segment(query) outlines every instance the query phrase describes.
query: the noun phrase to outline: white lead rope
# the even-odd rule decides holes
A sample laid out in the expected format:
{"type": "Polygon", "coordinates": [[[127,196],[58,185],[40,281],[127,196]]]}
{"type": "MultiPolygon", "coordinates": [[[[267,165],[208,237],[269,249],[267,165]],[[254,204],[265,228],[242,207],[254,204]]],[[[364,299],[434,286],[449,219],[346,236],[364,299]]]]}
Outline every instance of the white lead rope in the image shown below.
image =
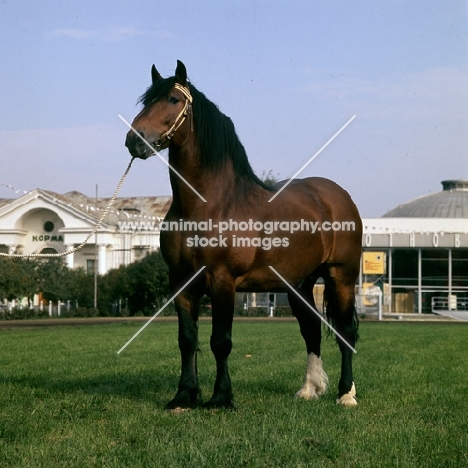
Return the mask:
{"type": "Polygon", "coordinates": [[[0,252],[0,256],[4,257],[17,258],[28,258],[32,257],[37,258],[52,258],[63,257],[72,254],[80,249],[86,245],[89,240],[98,230],[101,226],[104,219],[108,214],[111,207],[115,201],[117,195],[121,188],[125,179],[129,172],[134,159],[132,158],[120,180],[115,190],[113,195],[108,204],[94,228],[87,236],[82,243],[75,247],[65,252],[59,253],[50,253],[44,254],[40,253],[18,254],[9,254],[0,252]]]}

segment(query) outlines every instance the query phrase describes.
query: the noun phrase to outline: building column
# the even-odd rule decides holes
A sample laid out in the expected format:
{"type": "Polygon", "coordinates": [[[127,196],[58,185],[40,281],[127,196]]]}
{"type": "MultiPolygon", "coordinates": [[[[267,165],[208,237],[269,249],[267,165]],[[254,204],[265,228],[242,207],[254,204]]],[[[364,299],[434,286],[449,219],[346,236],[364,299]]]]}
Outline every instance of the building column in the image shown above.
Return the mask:
{"type": "MultiPolygon", "coordinates": [[[[65,257],[66,265],[68,268],[73,269],[74,265],[74,253],[71,253],[65,257]]],[[[73,244],[69,245],[65,245],[64,247],[66,252],[67,251],[73,249],[73,244]]]]}
{"type": "Polygon", "coordinates": [[[451,295],[452,296],[452,248],[448,249],[448,292],[449,302],[450,300],[451,295]]]}
{"type": "Polygon", "coordinates": [[[98,245],[98,273],[102,275],[106,274],[106,252],[107,250],[106,245],[98,245]]]}
{"type": "Polygon", "coordinates": [[[7,246],[8,250],[8,254],[10,255],[15,253],[17,248],[17,245],[15,244],[8,244],[7,246]]]}
{"type": "Polygon", "coordinates": [[[453,260],[452,255],[452,251],[451,247],[448,251],[448,309],[451,310],[456,310],[457,308],[457,298],[456,294],[453,294],[453,278],[452,274],[453,260]]]}
{"type": "Polygon", "coordinates": [[[417,301],[418,309],[417,313],[422,314],[422,252],[420,248],[418,250],[418,280],[417,301]]]}
{"type": "Polygon", "coordinates": [[[392,289],[393,273],[392,268],[393,270],[393,248],[390,248],[388,252],[388,262],[387,266],[388,270],[388,280],[389,294],[390,298],[388,308],[388,313],[392,313],[393,312],[392,307],[392,289]]]}

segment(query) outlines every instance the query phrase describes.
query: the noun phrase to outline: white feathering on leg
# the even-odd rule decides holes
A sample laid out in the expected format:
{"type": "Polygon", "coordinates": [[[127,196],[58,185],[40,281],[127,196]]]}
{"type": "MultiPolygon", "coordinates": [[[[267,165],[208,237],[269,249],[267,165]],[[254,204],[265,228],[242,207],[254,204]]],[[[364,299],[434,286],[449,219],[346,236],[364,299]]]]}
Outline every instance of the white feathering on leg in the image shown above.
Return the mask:
{"type": "Polygon", "coordinates": [[[301,389],[296,393],[296,397],[307,399],[317,398],[321,395],[324,394],[327,388],[328,381],[328,377],[323,369],[321,358],[312,353],[309,353],[307,359],[307,371],[304,383],[301,389]]]}
{"type": "Polygon", "coordinates": [[[357,402],[355,398],[356,394],[356,390],[354,382],[353,381],[350,391],[339,398],[336,401],[337,404],[341,404],[345,406],[356,406],[357,402]]]}

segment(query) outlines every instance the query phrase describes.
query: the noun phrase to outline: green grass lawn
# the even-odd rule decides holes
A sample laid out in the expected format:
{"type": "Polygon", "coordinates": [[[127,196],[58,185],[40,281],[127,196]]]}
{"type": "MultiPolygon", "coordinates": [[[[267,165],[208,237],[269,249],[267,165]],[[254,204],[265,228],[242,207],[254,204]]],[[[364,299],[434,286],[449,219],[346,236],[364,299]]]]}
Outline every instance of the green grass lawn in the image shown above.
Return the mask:
{"type": "MultiPolygon", "coordinates": [[[[118,356],[116,352],[142,325],[126,324],[6,330],[0,330],[0,466],[17,467],[131,467],[454,467],[468,466],[468,328],[467,324],[419,323],[362,323],[355,361],[355,373],[359,407],[345,408],[335,404],[340,362],[338,347],[332,338],[324,339],[323,352],[324,366],[330,378],[330,390],[319,401],[304,401],[293,398],[305,375],[306,353],[295,322],[236,322],[234,326],[234,346],[230,361],[237,409],[232,411],[199,409],[177,413],[165,411],[165,405],[174,395],[179,377],[179,355],[177,347],[177,324],[172,322],[158,322],[152,324],[118,356]]],[[[214,360],[209,349],[210,324],[202,321],[199,369],[204,400],[210,398],[214,379],[214,360]]]]}

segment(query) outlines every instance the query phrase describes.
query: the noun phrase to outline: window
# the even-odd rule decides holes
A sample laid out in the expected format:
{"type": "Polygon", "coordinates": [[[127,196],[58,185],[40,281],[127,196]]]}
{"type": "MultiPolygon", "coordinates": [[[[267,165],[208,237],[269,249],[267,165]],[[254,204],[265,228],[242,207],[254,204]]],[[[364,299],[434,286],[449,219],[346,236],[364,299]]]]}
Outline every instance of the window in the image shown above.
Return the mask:
{"type": "Polygon", "coordinates": [[[468,250],[466,249],[457,250],[452,248],[452,285],[456,287],[468,287],[468,250]]]}
{"type": "Polygon", "coordinates": [[[57,250],[56,249],[47,247],[47,248],[42,249],[40,253],[43,254],[57,254],[57,250]]]}
{"type": "Polygon", "coordinates": [[[44,231],[48,233],[53,232],[55,228],[55,226],[53,222],[51,221],[46,221],[43,226],[44,231]]]}
{"type": "Polygon", "coordinates": [[[418,282],[418,251],[413,249],[397,249],[393,251],[392,264],[393,264],[392,279],[392,284],[395,286],[401,285],[402,286],[417,286],[418,282]]]}
{"type": "Polygon", "coordinates": [[[422,286],[443,286],[447,287],[448,283],[449,266],[448,261],[448,250],[442,249],[424,249],[421,251],[422,271],[422,286]]]}
{"type": "Polygon", "coordinates": [[[89,273],[90,274],[95,272],[95,263],[96,263],[94,259],[90,260],[91,259],[88,259],[86,269],[88,274],[89,273]]]}

